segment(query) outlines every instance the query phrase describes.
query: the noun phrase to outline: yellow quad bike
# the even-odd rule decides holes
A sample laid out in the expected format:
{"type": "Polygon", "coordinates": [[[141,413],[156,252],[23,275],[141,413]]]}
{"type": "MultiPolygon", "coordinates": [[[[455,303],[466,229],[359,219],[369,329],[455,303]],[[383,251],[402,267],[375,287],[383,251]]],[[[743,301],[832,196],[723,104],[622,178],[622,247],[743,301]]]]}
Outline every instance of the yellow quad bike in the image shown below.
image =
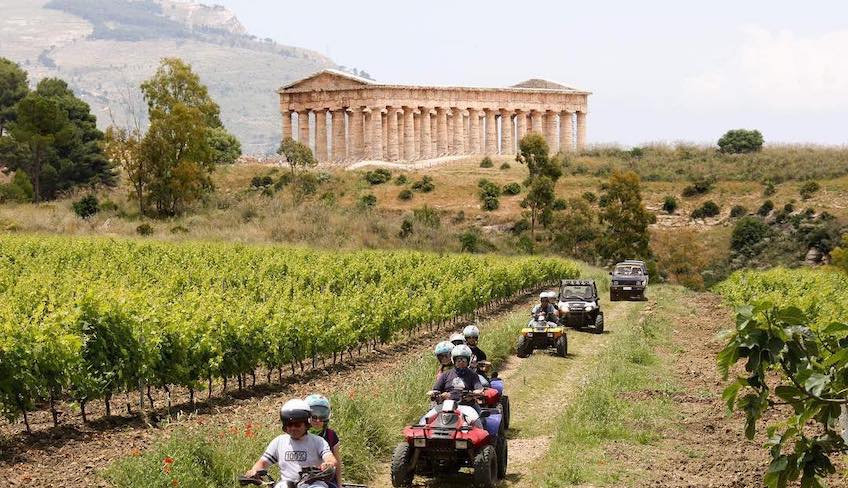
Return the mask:
{"type": "Polygon", "coordinates": [[[524,358],[532,354],[534,350],[555,348],[557,356],[566,357],[567,353],[567,337],[565,328],[554,322],[547,321],[544,313],[540,313],[531,319],[527,326],[521,330],[521,334],[517,341],[516,350],[517,357],[524,358]]]}

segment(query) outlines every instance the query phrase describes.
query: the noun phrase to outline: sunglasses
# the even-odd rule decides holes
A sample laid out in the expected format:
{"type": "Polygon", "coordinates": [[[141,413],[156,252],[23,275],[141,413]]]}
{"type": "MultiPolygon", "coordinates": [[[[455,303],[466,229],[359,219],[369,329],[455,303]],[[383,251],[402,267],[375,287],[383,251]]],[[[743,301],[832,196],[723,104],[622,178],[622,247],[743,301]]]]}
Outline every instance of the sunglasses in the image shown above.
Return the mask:
{"type": "Polygon", "coordinates": [[[329,419],[323,417],[315,416],[317,415],[312,415],[310,418],[310,420],[315,421],[320,421],[325,422],[329,419]]]}

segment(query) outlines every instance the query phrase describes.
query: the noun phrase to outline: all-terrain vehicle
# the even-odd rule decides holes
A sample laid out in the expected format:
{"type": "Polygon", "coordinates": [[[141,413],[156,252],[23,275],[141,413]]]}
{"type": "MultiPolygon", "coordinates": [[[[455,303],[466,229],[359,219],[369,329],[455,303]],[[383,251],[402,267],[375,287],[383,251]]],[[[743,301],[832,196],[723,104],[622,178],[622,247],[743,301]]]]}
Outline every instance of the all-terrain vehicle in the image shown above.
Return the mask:
{"type": "MultiPolygon", "coordinates": [[[[434,477],[456,473],[461,468],[468,467],[473,468],[474,485],[481,488],[494,488],[499,480],[505,476],[507,464],[507,441],[499,415],[484,408],[478,416],[472,407],[462,407],[453,400],[446,400],[435,407],[435,413],[416,425],[404,428],[405,441],[398,444],[393,453],[391,471],[392,486],[397,487],[410,487],[415,475],[434,477]]],[[[477,400],[469,393],[463,393],[462,402],[477,400]]]]}
{"type": "Polygon", "coordinates": [[[480,361],[478,364],[478,372],[488,377],[489,383],[489,388],[485,391],[481,404],[481,408],[486,408],[497,409],[501,416],[504,429],[508,429],[510,420],[510,408],[509,397],[505,394],[503,379],[500,378],[497,371],[493,371],[491,363],[487,361],[480,361]]]}
{"type": "Polygon", "coordinates": [[[648,278],[647,267],[643,261],[633,260],[627,260],[617,264],[611,273],[610,296],[610,301],[619,301],[622,297],[626,300],[645,300],[645,292],[648,282],[648,278]]]}
{"type": "Polygon", "coordinates": [[[567,336],[563,327],[556,323],[548,321],[544,313],[539,313],[533,317],[525,328],[521,330],[521,334],[516,345],[516,353],[518,357],[523,358],[532,354],[534,350],[554,348],[558,356],[565,357],[567,354],[567,336]]]}
{"type": "MultiPolygon", "coordinates": [[[[308,485],[317,481],[322,481],[332,488],[338,487],[335,483],[336,469],[331,467],[323,471],[315,467],[306,467],[301,470],[298,482],[287,481],[284,485],[279,485],[288,488],[296,488],[303,484],[308,485]]],[[[240,476],[238,479],[240,486],[247,486],[251,485],[258,486],[277,486],[277,481],[265,470],[261,470],[253,477],[240,476]]],[[[367,488],[366,485],[343,483],[341,488],[367,488]]]]}
{"type": "Polygon", "coordinates": [[[600,334],[604,329],[604,314],[600,307],[600,298],[594,280],[576,280],[562,279],[560,288],[557,307],[560,312],[560,324],[571,328],[584,328],[591,327],[592,332],[600,334]]]}

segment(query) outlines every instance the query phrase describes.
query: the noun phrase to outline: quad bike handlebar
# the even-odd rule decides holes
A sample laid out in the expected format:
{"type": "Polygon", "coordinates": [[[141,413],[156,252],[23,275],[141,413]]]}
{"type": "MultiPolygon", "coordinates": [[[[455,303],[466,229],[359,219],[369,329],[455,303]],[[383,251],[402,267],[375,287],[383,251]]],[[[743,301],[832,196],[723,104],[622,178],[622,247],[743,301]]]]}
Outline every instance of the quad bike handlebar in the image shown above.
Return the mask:
{"type": "MultiPolygon", "coordinates": [[[[301,469],[298,482],[289,482],[285,485],[289,488],[295,488],[301,484],[309,484],[316,481],[326,481],[331,482],[335,479],[336,471],[335,467],[331,466],[324,470],[316,467],[305,467],[301,469]]],[[[242,476],[238,477],[238,481],[241,486],[246,486],[250,485],[259,486],[275,486],[276,481],[268,474],[267,470],[260,470],[252,477],[242,476]]]]}

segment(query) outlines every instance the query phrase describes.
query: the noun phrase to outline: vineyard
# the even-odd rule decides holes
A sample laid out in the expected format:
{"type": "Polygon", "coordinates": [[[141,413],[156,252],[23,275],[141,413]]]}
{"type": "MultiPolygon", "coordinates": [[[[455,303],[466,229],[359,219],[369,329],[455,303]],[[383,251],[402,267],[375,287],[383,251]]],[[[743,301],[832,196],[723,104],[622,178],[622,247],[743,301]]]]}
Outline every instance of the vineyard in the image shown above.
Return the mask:
{"type": "Polygon", "coordinates": [[[319,358],[335,358],[365,344],[388,340],[422,326],[441,323],[553,280],[578,275],[573,263],[556,259],[431,254],[403,251],[324,252],[305,249],[206,243],[168,244],[127,240],[0,236],[0,333],[0,409],[9,420],[49,405],[56,423],[56,402],[67,399],[78,403],[84,420],[86,403],[104,398],[108,416],[110,398],[118,393],[158,389],[168,392],[173,385],[188,389],[193,402],[195,390],[210,388],[214,380],[236,379],[240,384],[262,367],[268,376],[319,358]]]}
{"type": "Polygon", "coordinates": [[[738,271],[714,288],[719,293],[734,306],[764,301],[780,307],[795,306],[802,310],[820,327],[835,321],[844,322],[848,320],[848,275],[837,270],[793,269],[776,268],[768,271],[738,271]]]}

